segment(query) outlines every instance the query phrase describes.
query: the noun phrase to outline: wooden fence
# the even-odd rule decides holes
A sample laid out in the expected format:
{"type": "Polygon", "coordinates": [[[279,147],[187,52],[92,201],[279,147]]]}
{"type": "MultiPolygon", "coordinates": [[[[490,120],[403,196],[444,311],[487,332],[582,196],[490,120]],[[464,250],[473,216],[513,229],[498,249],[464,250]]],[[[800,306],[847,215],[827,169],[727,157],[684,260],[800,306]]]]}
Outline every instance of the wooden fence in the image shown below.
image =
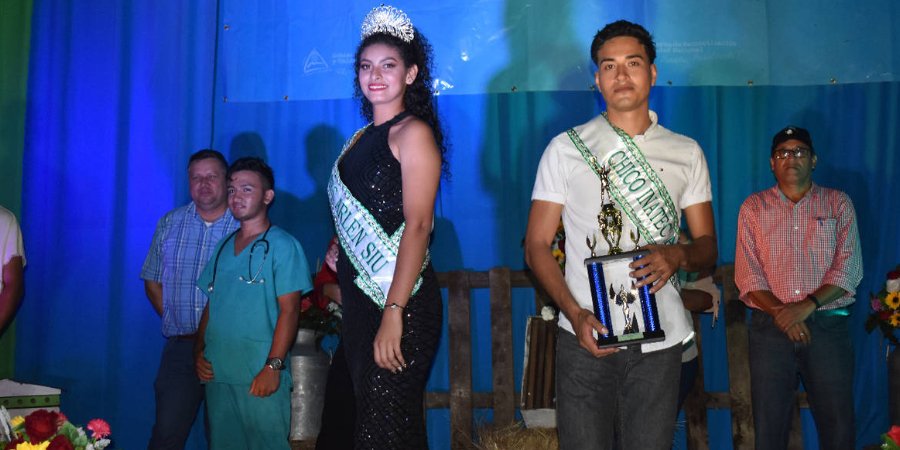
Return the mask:
{"type": "MultiPolygon", "coordinates": [[[[471,448],[474,435],[473,408],[493,408],[494,425],[514,423],[521,393],[516,390],[513,368],[513,347],[524,343],[512,343],[512,288],[534,288],[536,311],[547,302],[547,297],[529,271],[511,271],[507,268],[494,268],[487,272],[457,271],[438,274],[439,284],[449,290],[448,318],[450,359],[450,383],[448,392],[426,392],[425,408],[449,408],[453,449],[471,448]],[[492,392],[478,393],[472,391],[472,347],[470,321],[473,289],[489,289],[492,363],[492,392]]],[[[685,404],[689,449],[708,450],[707,409],[731,409],[733,444],[736,450],[754,448],[752,412],[750,394],[746,308],[738,298],[738,292],[733,279],[733,264],[718,267],[714,278],[723,291],[722,304],[724,311],[729,372],[729,392],[705,392],[702,366],[702,335],[698,317],[694,315],[696,342],[700,351],[700,365],[694,389],[685,404]]],[[[801,431],[799,409],[795,409],[789,449],[802,449],[801,431]]],[[[808,408],[805,395],[800,393],[797,400],[798,407],[808,408]]]]}

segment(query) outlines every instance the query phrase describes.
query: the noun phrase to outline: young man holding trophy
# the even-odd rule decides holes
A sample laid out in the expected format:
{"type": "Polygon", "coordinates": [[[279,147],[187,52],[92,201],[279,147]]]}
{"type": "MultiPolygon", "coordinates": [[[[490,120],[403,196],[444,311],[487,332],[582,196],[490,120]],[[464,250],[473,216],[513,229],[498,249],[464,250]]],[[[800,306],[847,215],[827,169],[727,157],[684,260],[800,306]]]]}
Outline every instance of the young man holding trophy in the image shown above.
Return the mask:
{"type": "Polygon", "coordinates": [[[607,112],[554,138],[545,150],[538,169],[526,237],[526,261],[562,311],[557,356],[557,418],[561,449],[591,448],[669,449],[674,430],[682,341],[693,335],[673,279],[678,269],[696,270],[714,265],[717,255],[709,176],[704,156],[697,142],[661,127],[647,100],[656,78],[655,47],[651,36],[642,26],[619,20],[604,27],[593,39],[591,55],[598,68],[594,80],[606,103],[607,112]],[[567,266],[564,275],[549,250],[561,216],[567,235],[567,266]],[[692,244],[676,244],[682,213],[686,219],[693,240],[692,244]]]}

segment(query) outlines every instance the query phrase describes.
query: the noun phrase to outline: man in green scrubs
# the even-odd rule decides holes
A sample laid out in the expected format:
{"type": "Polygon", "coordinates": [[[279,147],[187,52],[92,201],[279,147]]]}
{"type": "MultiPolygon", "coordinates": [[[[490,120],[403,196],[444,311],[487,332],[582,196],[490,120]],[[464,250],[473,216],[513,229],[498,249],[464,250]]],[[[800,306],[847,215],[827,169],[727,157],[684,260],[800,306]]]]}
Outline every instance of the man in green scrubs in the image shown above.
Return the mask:
{"type": "Polygon", "coordinates": [[[307,260],[298,241],[282,229],[271,225],[268,216],[268,207],[274,199],[274,178],[271,168],[259,158],[243,158],[234,162],[228,170],[228,206],[241,227],[218,244],[215,254],[198,280],[198,285],[210,297],[200,322],[194,354],[198,376],[205,383],[210,431],[210,449],[289,449],[291,376],[286,367],[287,354],[296,339],[301,294],[312,289],[307,260]]]}

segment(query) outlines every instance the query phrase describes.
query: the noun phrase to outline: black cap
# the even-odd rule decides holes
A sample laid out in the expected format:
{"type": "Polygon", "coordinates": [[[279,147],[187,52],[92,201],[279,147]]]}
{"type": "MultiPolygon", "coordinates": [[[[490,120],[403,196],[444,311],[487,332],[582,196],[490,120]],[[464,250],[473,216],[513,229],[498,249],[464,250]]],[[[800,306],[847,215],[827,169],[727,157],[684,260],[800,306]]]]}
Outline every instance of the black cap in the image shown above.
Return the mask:
{"type": "Polygon", "coordinates": [[[811,138],[809,133],[806,129],[794,126],[788,126],[776,133],[772,140],[771,153],[782,143],[789,140],[798,140],[804,143],[812,150],[813,146],[811,138]]]}

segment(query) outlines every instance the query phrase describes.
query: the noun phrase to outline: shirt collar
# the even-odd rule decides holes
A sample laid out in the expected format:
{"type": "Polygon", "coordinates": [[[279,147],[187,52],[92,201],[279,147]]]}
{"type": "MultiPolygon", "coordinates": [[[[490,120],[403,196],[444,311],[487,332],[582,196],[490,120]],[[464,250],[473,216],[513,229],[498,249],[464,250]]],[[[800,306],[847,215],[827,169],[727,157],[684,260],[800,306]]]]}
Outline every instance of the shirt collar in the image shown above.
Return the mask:
{"type": "MultiPolygon", "coordinates": [[[[196,207],[196,205],[193,201],[189,203],[187,214],[193,218],[205,224],[206,222],[199,214],[196,207]]],[[[231,209],[226,208],[224,213],[217,219],[210,223],[214,225],[222,222],[226,220],[230,220],[232,216],[230,210],[231,209]]]]}
{"type": "MultiPolygon", "coordinates": [[[[804,202],[811,198],[816,197],[820,194],[820,189],[818,185],[814,182],[812,182],[810,188],[799,201],[794,204],[799,204],[804,202]]],[[[787,202],[793,203],[790,199],[786,197],[777,184],[775,184],[772,189],[773,189],[780,200],[787,202]]]]}
{"type": "Polygon", "coordinates": [[[651,122],[650,126],[643,133],[639,135],[634,136],[634,140],[646,140],[651,139],[658,130],[659,126],[658,123],[658,117],[656,113],[652,110],[648,110],[649,115],[651,122]]]}

